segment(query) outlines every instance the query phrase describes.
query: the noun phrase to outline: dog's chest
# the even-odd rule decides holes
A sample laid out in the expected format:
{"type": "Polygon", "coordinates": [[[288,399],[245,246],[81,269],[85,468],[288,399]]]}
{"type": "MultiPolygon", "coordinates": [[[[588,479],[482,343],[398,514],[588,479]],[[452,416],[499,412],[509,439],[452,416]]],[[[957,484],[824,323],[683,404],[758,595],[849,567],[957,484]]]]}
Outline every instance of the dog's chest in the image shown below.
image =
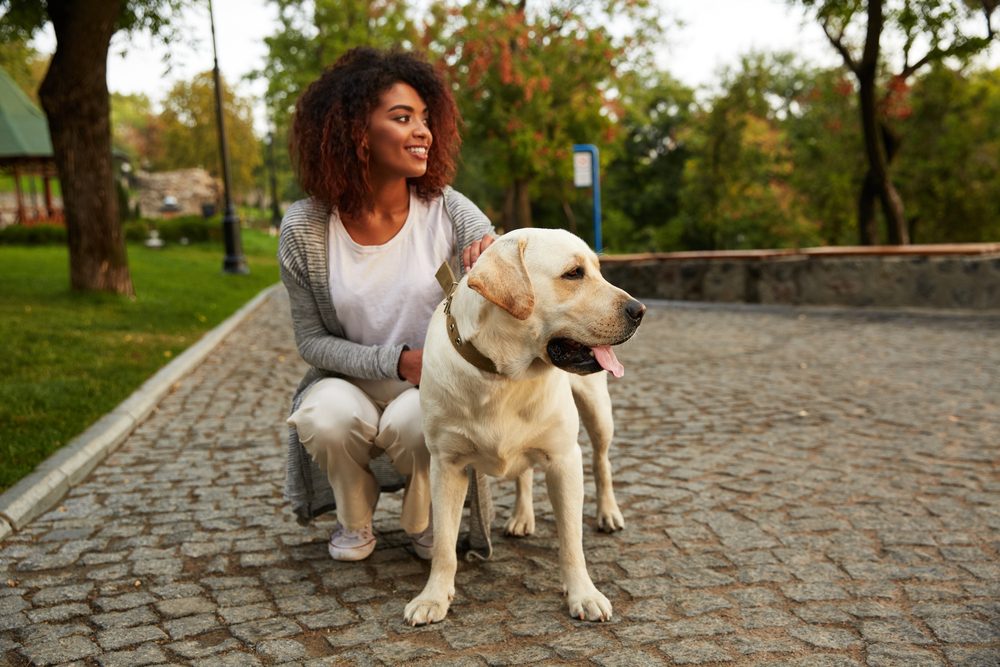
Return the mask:
{"type": "Polygon", "coordinates": [[[549,454],[542,449],[536,447],[510,446],[499,448],[492,448],[474,444],[468,456],[468,461],[479,472],[501,479],[511,479],[516,477],[529,467],[545,467],[549,460],[549,454]]]}
{"type": "Polygon", "coordinates": [[[551,457],[566,447],[575,445],[575,430],[568,417],[576,417],[575,411],[565,414],[558,410],[538,409],[546,403],[535,400],[508,404],[496,410],[485,409],[469,433],[466,454],[469,462],[480,472],[499,478],[514,478],[530,466],[545,468],[551,457]]]}

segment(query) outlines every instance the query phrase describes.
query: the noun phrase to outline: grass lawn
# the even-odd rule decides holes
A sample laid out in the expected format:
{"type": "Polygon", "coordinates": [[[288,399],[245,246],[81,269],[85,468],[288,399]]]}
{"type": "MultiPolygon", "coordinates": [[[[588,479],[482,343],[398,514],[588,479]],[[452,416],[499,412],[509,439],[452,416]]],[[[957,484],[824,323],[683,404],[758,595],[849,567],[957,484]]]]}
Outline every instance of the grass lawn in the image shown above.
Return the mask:
{"type": "Polygon", "coordinates": [[[243,244],[251,274],[242,277],[222,273],[223,251],[220,244],[170,245],[157,251],[133,243],[128,249],[130,268],[137,296],[135,300],[104,294],[77,294],[69,290],[67,249],[59,246],[16,247],[0,245],[0,491],[6,489],[137,389],[147,378],[266,287],[278,281],[277,239],[255,230],[243,230],[243,244]]]}

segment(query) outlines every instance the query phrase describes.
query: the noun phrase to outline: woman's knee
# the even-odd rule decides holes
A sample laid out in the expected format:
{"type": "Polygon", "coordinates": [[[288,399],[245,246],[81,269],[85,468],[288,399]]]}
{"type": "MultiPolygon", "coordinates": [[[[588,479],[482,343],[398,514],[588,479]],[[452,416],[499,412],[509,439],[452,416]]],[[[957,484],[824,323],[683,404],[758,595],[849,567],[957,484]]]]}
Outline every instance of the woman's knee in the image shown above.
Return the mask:
{"type": "Polygon", "coordinates": [[[420,409],[418,389],[414,388],[404,392],[387,406],[383,412],[379,425],[379,432],[375,440],[375,445],[386,451],[401,474],[412,474],[412,465],[429,466],[429,454],[426,448],[422,425],[422,415],[420,409]]]}
{"type": "Polygon", "coordinates": [[[345,380],[330,378],[319,382],[304,396],[299,408],[288,419],[288,423],[296,429],[300,441],[314,458],[319,458],[319,449],[330,455],[338,455],[343,449],[352,450],[354,458],[365,457],[376,436],[379,420],[378,411],[361,390],[345,380]]]}

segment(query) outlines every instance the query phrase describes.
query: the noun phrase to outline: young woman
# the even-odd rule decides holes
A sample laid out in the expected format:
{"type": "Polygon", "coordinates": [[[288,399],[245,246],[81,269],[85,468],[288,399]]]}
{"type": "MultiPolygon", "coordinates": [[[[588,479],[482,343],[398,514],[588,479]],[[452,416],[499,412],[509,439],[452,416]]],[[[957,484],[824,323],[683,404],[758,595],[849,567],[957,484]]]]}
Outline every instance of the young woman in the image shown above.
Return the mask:
{"type": "Polygon", "coordinates": [[[286,493],[302,523],[336,506],[338,521],[329,542],[329,553],[336,560],[362,560],[376,547],[371,519],[380,489],[404,488],[401,523],[419,557],[429,558],[433,537],[430,522],[429,457],[422,434],[419,395],[423,343],[431,313],[444,296],[433,274],[447,260],[459,271],[469,267],[492,241],[492,224],[470,201],[447,186],[454,173],[459,142],[457,108],[446,84],[430,64],[409,53],[360,48],[348,52],[311,84],[298,101],[293,124],[292,155],[302,187],[311,197],[291,205],[282,223],[279,247],[280,273],[290,299],[293,328],[299,352],[310,367],[292,399],[286,493]]]}

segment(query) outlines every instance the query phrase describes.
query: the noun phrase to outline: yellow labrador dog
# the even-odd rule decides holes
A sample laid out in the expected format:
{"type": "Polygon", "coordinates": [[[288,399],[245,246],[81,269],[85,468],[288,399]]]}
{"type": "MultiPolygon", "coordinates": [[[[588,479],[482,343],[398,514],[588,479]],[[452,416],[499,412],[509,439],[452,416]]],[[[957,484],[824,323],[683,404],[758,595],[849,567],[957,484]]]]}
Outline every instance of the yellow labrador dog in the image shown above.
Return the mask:
{"type": "MultiPolygon", "coordinates": [[[[605,374],[588,375],[604,369],[621,376],[622,368],[610,346],[628,341],[641,321],[646,307],[602,278],[597,257],[581,239],[563,230],[525,229],[506,234],[489,247],[432,317],[425,345],[420,396],[427,445],[430,452],[434,542],[431,574],[423,591],[405,607],[404,620],[415,626],[443,620],[455,593],[456,547],[467,483],[466,465],[495,478],[522,478],[533,466],[544,470],[558,529],[562,582],[572,617],[594,621],[610,619],[613,610],[607,598],[595,587],[587,571],[582,546],[583,469],[578,437],[579,417],[574,402],[570,372],[582,376],[576,395],[607,399],[605,374]]],[[[530,486],[520,494],[529,498],[526,505],[519,502],[512,523],[529,528],[530,486]]],[[[600,412],[600,399],[586,403],[584,411],[600,412]]],[[[609,514],[619,514],[604,503],[609,514]]]]}

